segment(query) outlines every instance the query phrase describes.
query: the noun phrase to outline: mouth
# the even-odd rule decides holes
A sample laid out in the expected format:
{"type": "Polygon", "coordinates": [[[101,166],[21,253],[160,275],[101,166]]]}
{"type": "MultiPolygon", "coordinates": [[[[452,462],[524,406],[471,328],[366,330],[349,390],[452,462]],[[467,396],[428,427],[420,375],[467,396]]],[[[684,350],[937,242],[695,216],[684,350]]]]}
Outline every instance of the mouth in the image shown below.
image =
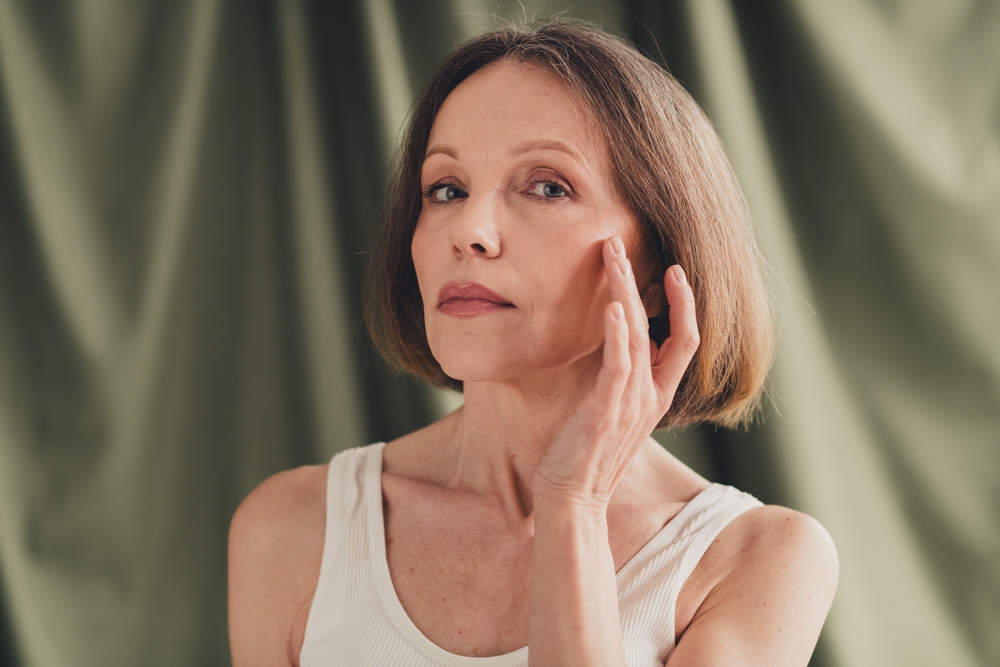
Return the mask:
{"type": "Polygon", "coordinates": [[[477,283],[471,282],[467,283],[449,282],[440,291],[438,301],[438,310],[445,314],[457,316],[473,316],[503,310],[516,308],[511,302],[499,294],[477,283]]]}

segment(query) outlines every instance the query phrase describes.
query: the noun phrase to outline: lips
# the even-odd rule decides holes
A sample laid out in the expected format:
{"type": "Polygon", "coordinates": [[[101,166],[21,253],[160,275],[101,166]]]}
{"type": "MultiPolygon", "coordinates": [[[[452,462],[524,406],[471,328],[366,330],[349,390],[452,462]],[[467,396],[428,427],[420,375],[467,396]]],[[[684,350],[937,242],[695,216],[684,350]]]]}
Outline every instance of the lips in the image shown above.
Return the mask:
{"type": "Polygon", "coordinates": [[[460,316],[473,316],[495,311],[514,308],[513,304],[502,296],[480,284],[472,282],[467,283],[449,282],[440,291],[438,301],[438,310],[445,314],[460,316]]]}

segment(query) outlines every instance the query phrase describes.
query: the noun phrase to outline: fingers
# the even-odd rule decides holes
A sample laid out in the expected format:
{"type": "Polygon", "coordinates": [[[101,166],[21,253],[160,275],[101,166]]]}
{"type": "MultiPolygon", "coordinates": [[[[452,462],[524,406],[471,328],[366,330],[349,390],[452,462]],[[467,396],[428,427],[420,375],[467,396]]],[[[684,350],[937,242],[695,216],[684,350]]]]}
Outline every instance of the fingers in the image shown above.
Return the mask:
{"type": "Polygon", "coordinates": [[[696,318],[696,309],[694,296],[683,270],[679,265],[674,265],[667,270],[664,277],[664,286],[669,308],[670,335],[659,348],[652,365],[653,380],[669,404],[690,362],[698,348],[700,341],[696,318]]]}
{"type": "Polygon", "coordinates": [[[604,251],[604,261],[613,300],[621,303],[629,333],[629,348],[633,363],[637,368],[640,363],[649,364],[648,322],[647,315],[638,290],[630,262],[626,256],[623,241],[618,237],[614,237],[605,242],[604,251]]]}
{"type": "MultiPolygon", "coordinates": [[[[668,409],[679,384],[700,343],[696,315],[695,298],[682,268],[678,265],[671,266],[664,274],[664,291],[669,304],[670,335],[659,348],[648,336],[648,321],[633,273],[620,238],[614,237],[606,242],[604,248],[604,261],[613,300],[621,305],[624,321],[614,330],[615,342],[613,346],[608,344],[611,339],[607,312],[605,320],[605,367],[609,369],[602,388],[609,393],[622,382],[619,392],[623,392],[631,379],[634,392],[644,393],[648,388],[649,375],[633,373],[638,369],[650,369],[662,415],[668,409]],[[628,370],[622,381],[619,376],[625,366],[622,360],[625,355],[629,358],[628,370]],[[611,363],[618,364],[611,370],[611,363]],[[627,341],[623,345],[621,335],[627,341]],[[646,375],[644,381],[639,375],[646,375]]],[[[601,395],[612,397],[610,393],[601,395]]]]}
{"type": "Polygon", "coordinates": [[[602,404],[613,405],[617,404],[631,374],[632,362],[629,350],[629,332],[625,320],[624,309],[619,302],[614,301],[605,308],[604,319],[604,330],[605,336],[602,367],[595,386],[596,394],[602,404]]]}

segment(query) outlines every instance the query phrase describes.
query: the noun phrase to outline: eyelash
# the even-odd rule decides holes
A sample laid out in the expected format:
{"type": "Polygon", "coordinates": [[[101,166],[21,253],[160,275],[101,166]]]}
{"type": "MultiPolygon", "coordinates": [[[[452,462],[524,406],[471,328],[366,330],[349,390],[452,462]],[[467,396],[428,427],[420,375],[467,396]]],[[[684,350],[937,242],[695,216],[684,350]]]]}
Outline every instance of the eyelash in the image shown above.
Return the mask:
{"type": "MultiPolygon", "coordinates": [[[[568,184],[559,180],[550,178],[539,178],[537,179],[529,180],[526,185],[530,187],[542,183],[555,185],[562,189],[565,193],[564,197],[559,197],[553,198],[534,195],[539,198],[551,201],[564,198],[569,198],[573,196],[574,192],[568,184]]],[[[454,187],[462,189],[454,183],[446,181],[439,181],[425,187],[421,190],[422,196],[429,199],[434,203],[444,204],[448,202],[439,202],[433,198],[434,193],[438,190],[445,187],[454,187]]]]}
{"type": "Polygon", "coordinates": [[[537,179],[530,180],[527,184],[531,189],[538,184],[550,184],[555,185],[564,191],[564,196],[553,198],[535,195],[541,199],[552,201],[564,198],[570,198],[574,195],[573,191],[567,183],[553,178],[539,178],[537,179]]]}
{"type": "Polygon", "coordinates": [[[454,187],[460,187],[452,183],[443,181],[439,181],[435,183],[427,186],[421,190],[423,197],[429,198],[438,190],[442,188],[451,186],[454,187]]]}

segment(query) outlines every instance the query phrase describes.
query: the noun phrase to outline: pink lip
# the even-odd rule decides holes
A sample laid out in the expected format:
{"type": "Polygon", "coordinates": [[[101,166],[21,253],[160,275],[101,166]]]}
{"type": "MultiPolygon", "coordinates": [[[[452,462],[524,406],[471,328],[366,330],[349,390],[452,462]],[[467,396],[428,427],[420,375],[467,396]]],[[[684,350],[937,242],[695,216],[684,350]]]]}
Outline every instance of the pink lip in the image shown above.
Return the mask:
{"type": "Polygon", "coordinates": [[[474,316],[502,309],[509,309],[514,307],[512,303],[500,295],[482,285],[473,282],[467,283],[449,282],[440,290],[437,309],[445,314],[456,316],[474,316]]]}

